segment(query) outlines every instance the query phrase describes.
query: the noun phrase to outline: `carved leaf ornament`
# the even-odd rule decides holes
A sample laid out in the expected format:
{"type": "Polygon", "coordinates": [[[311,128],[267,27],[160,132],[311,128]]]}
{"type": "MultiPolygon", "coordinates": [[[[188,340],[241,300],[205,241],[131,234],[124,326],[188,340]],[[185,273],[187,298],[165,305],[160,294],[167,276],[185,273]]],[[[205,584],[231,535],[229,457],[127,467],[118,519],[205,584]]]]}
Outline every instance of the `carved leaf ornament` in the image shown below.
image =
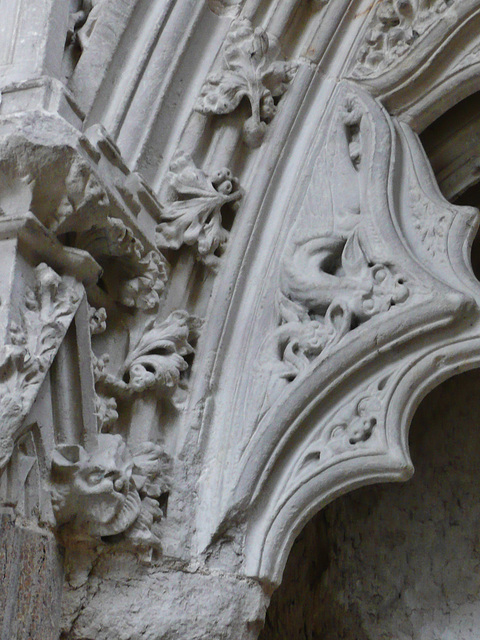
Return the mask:
{"type": "Polygon", "coordinates": [[[15,442],[22,433],[23,423],[32,406],[41,384],[81,300],[81,286],[72,278],[66,277],[62,278],[43,262],[35,270],[35,287],[27,291],[24,306],[21,310],[19,322],[12,322],[9,331],[9,342],[0,349],[0,469],[4,468],[11,456],[15,442]]]}
{"type": "Polygon", "coordinates": [[[376,5],[372,21],[365,36],[364,43],[358,52],[358,62],[355,74],[359,76],[368,76],[382,71],[391,65],[395,60],[400,58],[406,54],[415,41],[422,37],[437,22],[450,6],[455,4],[455,0],[380,0],[376,5]]]}
{"type": "Polygon", "coordinates": [[[206,114],[228,114],[236,109],[245,96],[250,102],[252,114],[243,124],[243,135],[245,143],[249,146],[255,148],[261,145],[266,132],[267,126],[276,113],[275,99],[284,94],[297,69],[297,63],[279,60],[280,50],[277,40],[260,28],[254,28],[249,20],[241,19],[233,22],[222,51],[222,61],[220,71],[210,75],[203,86],[195,107],[197,111],[206,114]]]}
{"type": "Polygon", "coordinates": [[[186,358],[195,351],[191,343],[196,337],[201,321],[184,311],[173,311],[164,321],[152,316],[142,328],[140,335],[130,334],[130,346],[122,367],[115,375],[108,371],[109,357],[107,353],[96,359],[94,368],[97,385],[99,416],[111,423],[116,417],[116,406],[113,400],[105,398],[105,393],[120,397],[152,391],[172,396],[177,387],[182,386],[182,373],[188,369],[189,364],[186,358]]]}
{"type": "Polygon", "coordinates": [[[184,358],[195,351],[189,342],[198,327],[198,321],[184,311],[174,311],[164,322],[153,319],[147,324],[144,332],[136,344],[131,348],[123,366],[122,377],[132,391],[139,392],[154,388],[166,390],[172,390],[180,383],[180,374],[188,368],[188,363],[184,358]]]}
{"type": "Polygon", "coordinates": [[[126,306],[147,310],[155,308],[158,304],[167,279],[166,261],[160,253],[155,251],[146,252],[142,243],[135,236],[131,229],[119,219],[107,217],[102,224],[95,225],[86,231],[78,235],[76,242],[77,247],[87,251],[102,265],[106,260],[110,267],[105,273],[104,280],[107,288],[118,301],[126,306]],[[114,269],[110,262],[112,257],[120,259],[114,269]]]}
{"type": "Polygon", "coordinates": [[[137,275],[122,282],[118,290],[118,301],[128,307],[135,307],[145,310],[150,310],[155,308],[159,304],[160,296],[164,289],[166,280],[167,280],[165,261],[161,255],[154,251],[150,251],[141,259],[136,264],[137,275]]]}
{"type": "Polygon", "coordinates": [[[170,189],[169,200],[164,206],[161,223],[156,227],[156,245],[162,249],[179,249],[183,244],[195,246],[199,258],[207,264],[215,264],[215,252],[222,249],[228,238],[228,232],[222,225],[222,208],[229,202],[234,209],[243,194],[237,180],[227,168],[223,168],[211,176],[196,167],[188,154],[180,151],[172,163],[167,177],[170,189]]]}

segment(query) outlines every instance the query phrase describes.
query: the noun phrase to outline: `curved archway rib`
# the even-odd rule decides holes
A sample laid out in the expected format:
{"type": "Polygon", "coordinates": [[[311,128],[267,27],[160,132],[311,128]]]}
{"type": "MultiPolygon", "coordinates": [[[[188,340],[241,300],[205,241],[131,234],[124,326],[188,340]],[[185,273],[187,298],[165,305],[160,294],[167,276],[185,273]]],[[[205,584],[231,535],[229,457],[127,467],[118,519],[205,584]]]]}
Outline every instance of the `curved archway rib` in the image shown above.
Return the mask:
{"type": "Polygon", "coordinates": [[[238,400],[247,406],[235,408],[243,416],[261,416],[243,450],[236,473],[229,476],[232,493],[230,517],[247,508],[246,572],[273,582],[279,581],[290,542],[310,514],[335,496],[367,482],[406,479],[412,471],[406,441],[408,408],[433,386],[458,368],[475,366],[479,357],[478,333],[480,290],[469,266],[469,249],[476,227],[476,210],[452,206],[441,196],[420,143],[408,126],[397,123],[375,100],[357,86],[343,80],[336,89],[324,125],[321,149],[303,204],[281,254],[277,292],[276,327],[270,329],[256,358],[261,362],[238,400]]]}
{"type": "Polygon", "coordinates": [[[478,89],[480,40],[480,10],[477,0],[454,1],[436,0],[431,3],[417,2],[410,13],[398,14],[398,20],[385,20],[383,2],[373,6],[370,18],[365,24],[357,52],[351,63],[349,77],[360,83],[374,96],[379,98],[389,111],[410,125],[418,133],[457,103],[478,89]]]}
{"type": "MultiPolygon", "coordinates": [[[[449,344],[470,341],[478,327],[479,289],[467,262],[476,222],[474,211],[451,206],[441,197],[422,149],[411,127],[418,132],[433,118],[472,90],[478,80],[478,0],[427,3],[412,3],[419,12],[400,25],[407,35],[422,19],[418,37],[366,70],[357,53],[378,16],[379,4],[360,0],[315,3],[253,1],[239,4],[151,2],[121,0],[121,18],[101,17],[70,82],[75,94],[81,97],[83,81],[109,24],[117,25],[102,59],[102,77],[94,78],[82,98],[88,125],[100,121],[111,131],[127,163],[139,169],[156,194],[164,189],[168,165],[178,148],[190,152],[205,172],[225,163],[239,178],[246,195],[216,284],[210,274],[199,307],[206,320],[192,382],[185,430],[204,425],[200,446],[203,463],[198,511],[198,548],[209,546],[213,532],[239,519],[247,526],[246,572],[274,581],[279,580],[283,555],[276,563],[270,556],[278,543],[285,550],[304,516],[341,491],[373,480],[405,478],[411,471],[403,419],[389,408],[400,384],[399,372],[408,371],[422,354],[442,354],[449,344]],[[221,67],[222,47],[234,17],[251,20],[254,27],[264,28],[298,66],[297,75],[281,103],[260,150],[247,150],[240,139],[245,112],[216,118],[194,112],[194,104],[208,73],[221,67]],[[284,209],[272,215],[273,190],[283,190],[281,157],[298,154],[284,191],[291,199],[284,209]],[[293,38],[287,22],[309,9],[304,30],[293,38]],[[190,84],[179,109],[176,103],[182,84],[190,84]],[[263,258],[251,267],[245,254],[261,253],[263,258]],[[314,158],[310,166],[300,155],[307,153],[314,158]],[[294,201],[300,201],[298,212],[292,210],[294,201]],[[186,25],[179,40],[179,24],[186,25]]],[[[176,301],[188,276],[195,288],[195,259],[190,255],[181,263],[168,294],[176,301]]],[[[432,383],[443,376],[442,364],[425,374],[432,383]]],[[[457,365],[476,362],[475,349],[457,365]]]]}

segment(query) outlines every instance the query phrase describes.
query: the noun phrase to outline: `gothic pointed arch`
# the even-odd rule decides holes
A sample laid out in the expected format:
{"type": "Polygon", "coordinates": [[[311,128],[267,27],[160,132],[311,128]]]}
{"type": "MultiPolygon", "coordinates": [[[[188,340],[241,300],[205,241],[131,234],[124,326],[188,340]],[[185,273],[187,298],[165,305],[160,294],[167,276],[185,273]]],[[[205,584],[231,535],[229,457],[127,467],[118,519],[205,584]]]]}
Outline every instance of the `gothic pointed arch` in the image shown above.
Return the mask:
{"type": "MultiPolygon", "coordinates": [[[[48,0],[33,14],[25,0],[6,3],[0,53],[0,238],[4,251],[0,267],[0,391],[0,493],[2,504],[68,549],[68,559],[66,633],[81,638],[146,635],[157,624],[188,638],[255,636],[270,589],[279,583],[290,544],[305,521],[330,500],[361,484],[409,478],[413,470],[408,451],[408,427],[415,408],[427,391],[454,372],[478,366],[480,288],[470,266],[470,248],[478,225],[476,209],[452,205],[441,192],[417,134],[479,89],[480,0],[71,0],[48,0]],[[115,585],[124,580],[126,603],[141,592],[152,605],[151,620],[139,608],[128,621],[113,614],[115,585]],[[27,477],[34,468],[43,491],[11,491],[13,485],[32,486],[27,477]],[[41,438],[41,461],[35,466],[30,439],[41,438]],[[175,594],[187,592],[188,607],[171,603],[175,594]],[[199,628],[191,631],[194,607],[201,611],[199,628]],[[211,587],[222,606],[204,600],[211,587]],[[167,595],[158,605],[157,589],[167,595]]],[[[443,194],[456,196],[475,182],[475,162],[469,162],[458,189],[438,175],[443,194]]]]}

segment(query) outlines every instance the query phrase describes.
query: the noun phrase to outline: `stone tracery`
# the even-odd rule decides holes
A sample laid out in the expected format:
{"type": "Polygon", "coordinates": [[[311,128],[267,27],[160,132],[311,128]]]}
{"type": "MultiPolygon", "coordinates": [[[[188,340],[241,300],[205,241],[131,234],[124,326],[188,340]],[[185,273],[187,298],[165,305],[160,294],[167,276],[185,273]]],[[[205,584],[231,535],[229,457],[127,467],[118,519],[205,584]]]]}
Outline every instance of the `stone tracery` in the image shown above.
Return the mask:
{"type": "MultiPolygon", "coordinates": [[[[115,585],[114,557],[128,558],[130,546],[145,548],[152,563],[147,572],[136,565],[132,589],[152,591],[160,572],[171,577],[171,599],[186,581],[212,581],[229,614],[215,621],[215,637],[255,636],[270,587],[279,582],[290,543],[304,521],[334,496],[364,482],[407,478],[412,471],[405,434],[414,404],[431,386],[458,367],[476,366],[480,354],[477,336],[479,288],[470,271],[467,253],[476,225],[476,212],[448,204],[440,195],[420,144],[409,124],[418,129],[442,108],[438,87],[458,86],[457,102],[464,95],[457,79],[466,75],[472,89],[478,81],[475,28],[480,12],[478,2],[353,2],[188,2],[84,2],[73,15],[50,0],[41,16],[48,34],[22,23],[26,3],[16,0],[7,12],[23,36],[49,51],[35,58],[33,77],[27,77],[16,44],[0,52],[5,63],[0,110],[0,240],[5,247],[0,288],[0,329],[5,353],[1,367],[19,397],[28,388],[29,402],[7,403],[3,428],[2,503],[20,514],[22,501],[35,503],[30,512],[48,515],[30,521],[52,532],[56,513],[61,542],[74,550],[69,562],[83,564],[79,533],[95,545],[104,536],[112,543],[95,565],[86,560],[82,585],[101,584],[103,590],[84,592],[82,603],[66,588],[65,638],[109,638],[125,632],[121,615],[110,628],[106,609],[97,620],[91,613],[115,585]],[[40,301],[68,286],[72,300],[46,360],[17,331],[25,282],[36,292],[27,312],[51,340],[56,310],[43,316],[40,301]],[[442,42],[461,33],[468,56],[445,57],[442,42]],[[64,85],[63,48],[68,34],[79,50],[64,85]],[[28,478],[36,470],[43,485],[53,482],[53,504],[45,491],[30,495],[28,478]],[[240,593],[254,603],[249,614],[233,615],[230,601],[240,593]],[[436,86],[428,75],[426,52],[439,60],[436,86]],[[21,382],[22,365],[41,369],[41,378],[27,370],[21,382]],[[36,456],[31,443],[36,438],[46,452],[36,456]],[[406,71],[414,77],[411,90],[403,82],[406,71]],[[24,487],[12,502],[12,483],[24,487]],[[136,460],[141,450],[148,471],[136,460]]],[[[181,622],[183,637],[207,638],[202,621],[196,630],[181,622]]],[[[149,632],[151,622],[137,615],[130,636],[149,632]]],[[[164,633],[173,633],[183,614],[174,608],[164,633]]],[[[206,599],[188,606],[209,609],[206,599]]]]}

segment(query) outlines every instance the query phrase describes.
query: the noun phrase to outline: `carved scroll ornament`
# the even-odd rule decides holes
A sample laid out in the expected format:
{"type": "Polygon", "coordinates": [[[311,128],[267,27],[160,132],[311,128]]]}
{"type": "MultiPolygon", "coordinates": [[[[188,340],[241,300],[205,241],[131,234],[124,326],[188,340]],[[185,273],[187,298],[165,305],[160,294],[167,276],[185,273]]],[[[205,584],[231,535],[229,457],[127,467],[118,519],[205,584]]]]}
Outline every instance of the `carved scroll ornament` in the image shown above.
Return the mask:
{"type": "Polygon", "coordinates": [[[195,341],[201,322],[184,311],[174,311],[164,320],[152,316],[139,332],[131,332],[129,349],[122,366],[115,375],[108,371],[109,358],[107,354],[96,359],[95,372],[99,388],[109,391],[113,395],[121,397],[142,393],[148,390],[171,396],[182,382],[181,375],[189,367],[186,357],[195,352],[190,342],[195,341]]]}
{"type": "Polygon", "coordinates": [[[208,76],[197,101],[195,109],[205,114],[229,114],[237,108],[244,97],[249,100],[252,114],[243,124],[243,135],[245,143],[249,146],[255,148],[261,145],[267,129],[267,123],[271,121],[277,111],[276,100],[284,94],[293,78],[297,67],[297,63],[281,61],[280,50],[277,40],[260,27],[254,28],[248,19],[234,20],[224,43],[220,70],[208,76]]]}

